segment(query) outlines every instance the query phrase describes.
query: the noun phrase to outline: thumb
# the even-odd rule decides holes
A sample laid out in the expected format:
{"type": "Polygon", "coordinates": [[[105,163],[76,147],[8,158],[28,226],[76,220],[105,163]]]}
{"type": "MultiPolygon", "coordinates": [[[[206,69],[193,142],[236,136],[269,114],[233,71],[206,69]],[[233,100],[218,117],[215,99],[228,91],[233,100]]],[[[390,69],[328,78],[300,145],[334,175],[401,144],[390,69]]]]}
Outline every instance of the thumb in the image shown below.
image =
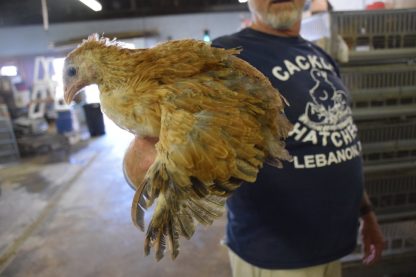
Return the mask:
{"type": "Polygon", "coordinates": [[[375,249],[374,245],[370,244],[371,243],[366,243],[366,246],[364,246],[364,251],[363,262],[365,265],[369,265],[373,263],[375,260],[375,249]]]}

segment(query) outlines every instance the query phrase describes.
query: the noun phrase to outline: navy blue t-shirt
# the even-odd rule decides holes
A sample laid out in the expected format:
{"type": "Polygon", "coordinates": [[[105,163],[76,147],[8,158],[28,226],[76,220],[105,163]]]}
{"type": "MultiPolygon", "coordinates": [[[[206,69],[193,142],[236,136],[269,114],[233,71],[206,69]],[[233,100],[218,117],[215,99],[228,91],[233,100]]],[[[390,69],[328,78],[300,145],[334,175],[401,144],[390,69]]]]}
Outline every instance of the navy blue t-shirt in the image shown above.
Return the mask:
{"type": "Polygon", "coordinates": [[[217,47],[230,48],[241,47],[242,51],[239,57],[250,63],[264,74],[286,99],[290,106],[286,107],[285,113],[294,126],[286,142],[287,149],[293,157],[293,162],[285,162],[283,168],[279,169],[264,164],[254,184],[244,183],[228,200],[227,245],[241,258],[258,267],[272,269],[298,268],[316,265],[336,260],[348,254],[355,248],[359,221],[359,211],[363,190],[362,162],[360,154],[361,148],[357,135],[357,129],[352,119],[350,105],[350,94],[341,82],[338,69],[334,61],[321,49],[300,37],[276,37],[247,28],[233,35],[221,37],[213,41],[213,45],[217,47]]]}

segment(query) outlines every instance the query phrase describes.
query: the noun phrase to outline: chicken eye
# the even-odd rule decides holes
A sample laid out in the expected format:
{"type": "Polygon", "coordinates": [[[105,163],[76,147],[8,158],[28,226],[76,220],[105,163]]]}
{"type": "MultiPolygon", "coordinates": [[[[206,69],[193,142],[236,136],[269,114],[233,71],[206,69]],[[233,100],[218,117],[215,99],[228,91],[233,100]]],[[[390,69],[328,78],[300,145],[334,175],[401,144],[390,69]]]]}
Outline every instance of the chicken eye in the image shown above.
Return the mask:
{"type": "Polygon", "coordinates": [[[71,77],[75,76],[77,72],[76,68],[74,67],[69,67],[67,70],[67,75],[71,77]]]}

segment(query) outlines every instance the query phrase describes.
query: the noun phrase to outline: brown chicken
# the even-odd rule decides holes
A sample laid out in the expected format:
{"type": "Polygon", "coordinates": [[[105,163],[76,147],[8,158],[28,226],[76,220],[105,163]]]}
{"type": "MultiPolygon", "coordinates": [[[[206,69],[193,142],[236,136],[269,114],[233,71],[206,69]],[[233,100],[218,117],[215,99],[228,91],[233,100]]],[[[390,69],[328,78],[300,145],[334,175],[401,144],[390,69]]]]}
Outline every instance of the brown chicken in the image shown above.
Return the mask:
{"type": "Polygon", "coordinates": [[[264,162],[281,167],[281,160],[291,159],[283,144],[291,126],[283,113],[284,103],[278,91],[272,87],[268,79],[252,66],[235,56],[240,51],[214,48],[205,42],[194,40],[169,41],[148,49],[133,50],[122,48],[118,42],[92,35],[66,57],[64,72],[65,99],[68,104],[80,89],[89,84],[99,84],[101,107],[104,113],[120,127],[142,137],[158,137],[156,159],[148,170],[143,183],[135,184],[137,188],[132,205],[132,221],[144,231],[144,212],[157,199],[156,206],[147,230],[144,249],[147,255],[154,246],[157,261],[163,257],[167,241],[172,259],[179,254],[179,235],[189,239],[194,233],[195,223],[210,224],[223,213],[225,198],[244,182],[255,182],[258,172],[264,162]]]}

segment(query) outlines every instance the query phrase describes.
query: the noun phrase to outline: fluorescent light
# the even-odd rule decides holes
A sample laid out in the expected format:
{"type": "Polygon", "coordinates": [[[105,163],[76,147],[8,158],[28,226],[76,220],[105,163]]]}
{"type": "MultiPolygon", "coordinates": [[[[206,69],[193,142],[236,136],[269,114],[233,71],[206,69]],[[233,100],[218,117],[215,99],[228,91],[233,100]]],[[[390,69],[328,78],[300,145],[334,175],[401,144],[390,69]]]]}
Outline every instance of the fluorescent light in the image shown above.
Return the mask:
{"type": "Polygon", "coordinates": [[[210,32],[207,28],[206,30],[204,30],[203,36],[203,40],[206,42],[210,42],[211,40],[210,36],[210,32]]]}
{"type": "Polygon", "coordinates": [[[97,12],[97,11],[101,11],[102,10],[102,6],[98,1],[94,0],[78,0],[93,10],[97,12]]]}
{"type": "Polygon", "coordinates": [[[239,3],[244,3],[248,2],[248,0],[239,0],[239,3]]]}
{"type": "Polygon", "coordinates": [[[204,35],[203,37],[203,41],[208,42],[212,41],[211,40],[209,35],[204,35]]]}
{"type": "Polygon", "coordinates": [[[3,66],[0,71],[0,75],[5,76],[17,76],[17,67],[15,66],[3,66]]]}

